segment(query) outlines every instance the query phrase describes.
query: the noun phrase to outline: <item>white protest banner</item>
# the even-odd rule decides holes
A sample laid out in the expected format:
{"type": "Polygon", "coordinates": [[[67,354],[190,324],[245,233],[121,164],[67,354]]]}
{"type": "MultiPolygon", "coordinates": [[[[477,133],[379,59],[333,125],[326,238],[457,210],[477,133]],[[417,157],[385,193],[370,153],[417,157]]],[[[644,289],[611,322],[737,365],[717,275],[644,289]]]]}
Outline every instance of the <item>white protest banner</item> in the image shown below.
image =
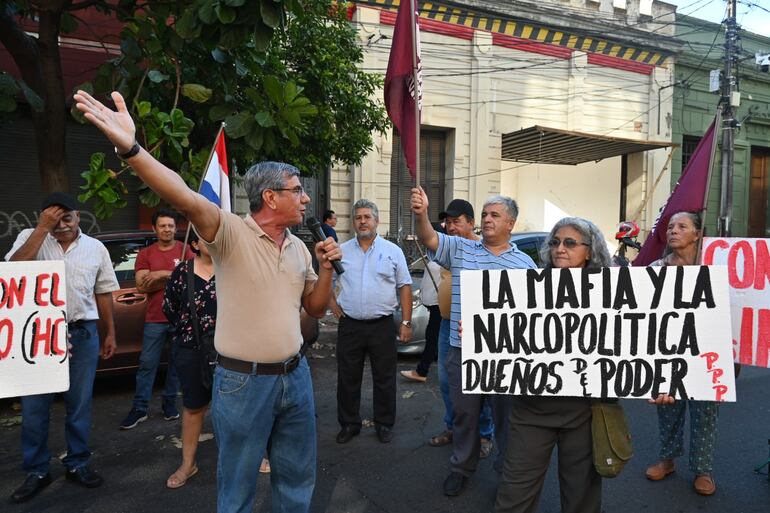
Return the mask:
{"type": "Polygon", "coordinates": [[[703,242],[702,257],[703,265],[726,265],[730,290],[730,299],[732,315],[732,337],[735,361],[744,364],[770,368],[770,250],[770,239],[724,238],[705,237],[703,242]]]}
{"type": "Polygon", "coordinates": [[[730,316],[727,270],[722,266],[672,267],[482,271],[461,272],[462,346],[462,385],[464,393],[484,393],[549,396],[650,398],[666,392],[678,399],[686,398],[711,401],[736,401],[729,320],[730,316]]]}
{"type": "Polygon", "coordinates": [[[26,261],[0,263],[0,398],[66,391],[69,387],[69,372],[67,342],[65,269],[63,261],[26,261]]]}

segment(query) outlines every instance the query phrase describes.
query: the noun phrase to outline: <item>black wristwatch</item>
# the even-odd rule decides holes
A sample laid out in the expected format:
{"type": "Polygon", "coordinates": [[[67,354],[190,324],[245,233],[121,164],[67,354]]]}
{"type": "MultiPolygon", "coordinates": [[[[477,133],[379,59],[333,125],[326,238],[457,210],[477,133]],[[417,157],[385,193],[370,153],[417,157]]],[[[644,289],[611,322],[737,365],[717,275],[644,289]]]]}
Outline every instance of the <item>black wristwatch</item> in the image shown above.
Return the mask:
{"type": "Polygon", "coordinates": [[[120,154],[116,146],[115,148],[115,152],[118,158],[124,161],[129,159],[137,155],[141,151],[141,146],[135,141],[132,147],[125,153],[120,154]]]}

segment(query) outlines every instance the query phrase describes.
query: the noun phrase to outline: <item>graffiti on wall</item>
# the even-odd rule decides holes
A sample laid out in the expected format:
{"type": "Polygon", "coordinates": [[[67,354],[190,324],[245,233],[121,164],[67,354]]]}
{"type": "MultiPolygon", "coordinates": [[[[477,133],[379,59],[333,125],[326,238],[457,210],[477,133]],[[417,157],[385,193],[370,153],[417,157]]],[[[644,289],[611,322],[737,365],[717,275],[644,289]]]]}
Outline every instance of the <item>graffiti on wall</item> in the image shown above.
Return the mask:
{"type": "MultiPolygon", "coordinates": [[[[0,239],[10,238],[14,238],[23,230],[29,228],[34,228],[37,224],[39,216],[39,211],[34,211],[28,215],[22,211],[16,211],[10,212],[4,211],[0,211],[0,239]]],[[[84,234],[98,234],[101,230],[97,220],[93,213],[86,211],[80,211],[80,227],[84,234]]]]}

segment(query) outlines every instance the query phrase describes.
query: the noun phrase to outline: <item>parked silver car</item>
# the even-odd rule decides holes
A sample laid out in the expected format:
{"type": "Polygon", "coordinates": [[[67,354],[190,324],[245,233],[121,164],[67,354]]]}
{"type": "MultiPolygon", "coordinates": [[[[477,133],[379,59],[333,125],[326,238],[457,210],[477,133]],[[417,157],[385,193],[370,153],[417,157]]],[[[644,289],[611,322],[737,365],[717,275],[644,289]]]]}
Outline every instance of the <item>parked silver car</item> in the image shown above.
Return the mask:
{"type": "MultiPolygon", "coordinates": [[[[424,271],[423,260],[419,259],[409,265],[413,281],[412,290],[413,294],[412,309],[412,340],[404,344],[400,342],[398,334],[402,317],[400,308],[397,309],[394,315],[394,320],[397,342],[397,351],[401,354],[421,354],[425,346],[425,333],[429,316],[429,311],[422,303],[419,289],[424,271]]],[[[516,244],[519,249],[529,255],[539,267],[541,264],[539,254],[539,250],[548,234],[547,232],[522,232],[512,234],[511,241],[516,244]]]]}

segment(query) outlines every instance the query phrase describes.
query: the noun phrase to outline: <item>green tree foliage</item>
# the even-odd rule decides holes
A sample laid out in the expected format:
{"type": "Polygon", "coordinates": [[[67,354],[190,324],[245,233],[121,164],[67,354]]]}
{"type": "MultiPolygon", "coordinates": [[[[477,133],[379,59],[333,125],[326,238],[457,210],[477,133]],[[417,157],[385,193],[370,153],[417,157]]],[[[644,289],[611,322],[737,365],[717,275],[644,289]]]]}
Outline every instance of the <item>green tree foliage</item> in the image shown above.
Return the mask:
{"type": "MultiPolygon", "coordinates": [[[[50,2],[65,5],[59,18],[62,29],[74,30],[78,25],[77,6],[86,4],[112,14],[123,22],[120,55],[107,61],[92,80],[80,87],[103,98],[113,89],[122,92],[137,124],[137,140],[154,156],[178,172],[191,187],[196,188],[220,122],[226,122],[228,156],[237,160],[240,172],[256,161],[270,159],[294,163],[306,174],[322,173],[335,161],[358,164],[372,146],[371,132],[382,131],[388,126],[384,109],[374,96],[381,84],[381,78],[358,69],[363,56],[344,11],[330,0],[209,0],[177,1],[160,0],[104,2],[82,0],[78,2],[50,2]]],[[[124,206],[127,189],[123,180],[129,169],[107,169],[104,155],[94,154],[84,174],[82,201],[94,199],[95,213],[101,218],[124,206]]],[[[15,82],[0,74],[0,113],[13,109],[8,99],[23,95],[32,106],[35,92],[21,80],[15,82]]],[[[7,16],[11,9],[16,19],[39,13],[42,2],[0,2],[7,16]]],[[[153,207],[159,200],[150,189],[140,191],[140,201],[153,207]]],[[[71,114],[82,121],[77,110],[71,114]]]]}

